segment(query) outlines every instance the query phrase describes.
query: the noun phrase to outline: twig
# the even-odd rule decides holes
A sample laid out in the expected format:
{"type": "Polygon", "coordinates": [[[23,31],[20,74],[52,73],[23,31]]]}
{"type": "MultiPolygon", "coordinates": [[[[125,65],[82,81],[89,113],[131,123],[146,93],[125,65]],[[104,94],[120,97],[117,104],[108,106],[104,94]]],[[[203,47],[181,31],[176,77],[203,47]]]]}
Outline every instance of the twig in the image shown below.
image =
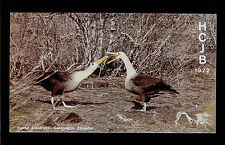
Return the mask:
{"type": "MultiPolygon", "coordinates": [[[[39,82],[34,82],[30,84],[26,87],[18,91],[14,90],[16,91],[11,91],[10,94],[13,95],[17,94],[30,88],[34,85],[35,85],[43,81],[44,80],[45,80],[57,72],[58,71],[54,72],[48,76],[47,76],[44,78],[38,81],[39,82]]],[[[42,74],[42,76],[43,76],[43,75],[42,74]]]]}
{"type": "Polygon", "coordinates": [[[129,34],[122,32],[121,33],[121,34],[126,35],[132,42],[136,42],[135,41],[129,34]]]}

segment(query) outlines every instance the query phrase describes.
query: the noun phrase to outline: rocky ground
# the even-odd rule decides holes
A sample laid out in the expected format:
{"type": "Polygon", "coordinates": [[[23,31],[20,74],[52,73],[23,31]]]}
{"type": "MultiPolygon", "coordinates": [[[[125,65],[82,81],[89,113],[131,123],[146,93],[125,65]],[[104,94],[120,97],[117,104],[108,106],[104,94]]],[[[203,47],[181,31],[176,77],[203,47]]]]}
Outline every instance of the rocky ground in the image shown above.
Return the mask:
{"type": "MultiPolygon", "coordinates": [[[[82,83],[76,91],[64,95],[65,102],[69,105],[74,105],[74,108],[64,108],[61,103],[54,111],[50,101],[51,97],[49,92],[39,86],[33,86],[19,93],[10,95],[10,132],[86,132],[91,133],[95,132],[108,133],[147,133],[158,132],[163,133],[194,132],[213,133],[216,131],[215,122],[215,107],[216,103],[215,84],[215,75],[208,75],[200,74],[199,76],[189,77],[193,74],[188,74],[189,78],[184,78],[174,84],[170,84],[181,94],[175,95],[170,95],[166,94],[153,98],[148,104],[147,111],[145,112],[138,111],[132,101],[133,94],[124,89],[124,76],[120,77],[106,77],[96,78],[90,77],[82,83]]],[[[14,88],[13,83],[10,83],[10,88],[14,88]]]]}

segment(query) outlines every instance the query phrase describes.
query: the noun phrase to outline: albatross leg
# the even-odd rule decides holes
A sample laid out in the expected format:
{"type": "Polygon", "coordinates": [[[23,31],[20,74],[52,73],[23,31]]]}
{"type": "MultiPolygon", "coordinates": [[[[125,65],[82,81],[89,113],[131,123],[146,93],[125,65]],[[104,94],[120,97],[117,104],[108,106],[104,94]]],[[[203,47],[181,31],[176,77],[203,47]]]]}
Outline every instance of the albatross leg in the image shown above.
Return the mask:
{"type": "Polygon", "coordinates": [[[143,111],[146,111],[147,107],[147,103],[145,101],[144,104],[143,111]]]}
{"type": "Polygon", "coordinates": [[[69,108],[75,108],[76,106],[65,105],[67,104],[63,101],[62,102],[64,106],[64,107],[69,108]]]}
{"type": "Polygon", "coordinates": [[[142,112],[146,112],[147,107],[147,103],[145,101],[143,107],[141,110],[136,110],[142,112]]]}
{"type": "Polygon", "coordinates": [[[54,104],[54,97],[51,98],[51,102],[54,110],[55,108],[56,110],[56,104],[60,101],[61,101],[64,107],[67,108],[73,108],[77,106],[71,106],[66,104],[63,100],[61,96],[59,96],[59,98],[54,104]]]}
{"type": "Polygon", "coordinates": [[[54,104],[54,96],[53,98],[52,96],[51,101],[53,108],[54,109],[56,110],[56,105],[60,100],[64,106],[64,107],[69,108],[76,107],[74,106],[70,106],[65,104],[65,103],[61,98],[61,96],[54,104]]]}
{"type": "Polygon", "coordinates": [[[54,97],[52,97],[51,100],[51,102],[54,110],[56,107],[55,106],[56,104],[54,102],[54,97]]]}
{"type": "Polygon", "coordinates": [[[71,106],[66,104],[63,100],[61,96],[60,97],[60,98],[62,102],[62,104],[63,104],[65,108],[75,108],[77,106],[71,106]]]}
{"type": "Polygon", "coordinates": [[[60,98],[58,98],[59,99],[55,102],[55,106],[60,100],[60,98]]]}
{"type": "Polygon", "coordinates": [[[147,104],[148,103],[144,102],[144,105],[142,109],[141,110],[137,110],[139,111],[146,112],[147,104]]]}
{"type": "Polygon", "coordinates": [[[51,102],[54,110],[55,108],[56,110],[56,104],[60,101],[60,97],[54,104],[54,97],[51,98],[51,102]]]}

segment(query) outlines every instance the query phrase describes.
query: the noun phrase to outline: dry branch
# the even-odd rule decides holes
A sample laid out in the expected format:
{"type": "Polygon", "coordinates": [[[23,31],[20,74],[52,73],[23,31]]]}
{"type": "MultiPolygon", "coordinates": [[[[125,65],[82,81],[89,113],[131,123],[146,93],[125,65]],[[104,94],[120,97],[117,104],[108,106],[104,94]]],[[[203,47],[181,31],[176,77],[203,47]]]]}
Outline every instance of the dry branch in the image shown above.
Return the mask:
{"type": "MultiPolygon", "coordinates": [[[[66,13],[62,14],[58,13],[53,14],[47,13],[24,13],[25,15],[17,13],[10,13],[11,24],[10,39],[11,52],[10,57],[10,79],[19,79],[28,77],[36,71],[45,70],[43,71],[53,70],[68,71],[74,69],[75,66],[86,65],[98,58],[103,56],[105,51],[123,51],[127,54],[134,66],[137,70],[152,73],[156,75],[162,73],[171,74],[168,68],[176,69],[184,65],[186,61],[180,62],[178,66],[173,65],[173,59],[180,61],[186,59],[190,56],[194,57],[199,52],[190,52],[190,50],[198,49],[198,46],[193,38],[193,34],[189,32],[186,22],[195,30],[196,19],[193,19],[195,15],[175,14],[144,14],[124,13],[120,14],[96,13],[66,13]],[[176,57],[167,56],[167,52],[172,52],[176,57]]],[[[209,26],[208,33],[211,38],[209,42],[211,47],[215,49],[216,19],[215,15],[207,15],[207,21],[210,21],[209,26]]],[[[107,65],[103,68],[108,74],[112,74],[112,71],[115,71],[116,75],[123,75],[125,69],[123,63],[113,63],[114,69],[109,69],[107,65]]],[[[210,55],[208,62],[213,65],[215,61],[210,55]]],[[[174,71],[173,73],[174,77],[178,72],[174,71]]],[[[212,48],[210,53],[214,52],[212,48]]],[[[103,66],[106,65],[104,61],[103,66]]],[[[100,68],[100,75],[102,70],[100,68]]]]}

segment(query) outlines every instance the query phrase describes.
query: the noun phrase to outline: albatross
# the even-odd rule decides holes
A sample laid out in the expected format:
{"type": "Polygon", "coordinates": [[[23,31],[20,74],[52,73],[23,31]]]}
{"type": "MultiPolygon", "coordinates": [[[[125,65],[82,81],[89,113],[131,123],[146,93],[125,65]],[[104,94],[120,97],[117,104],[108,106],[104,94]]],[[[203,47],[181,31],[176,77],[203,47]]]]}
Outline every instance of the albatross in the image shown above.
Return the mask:
{"type": "Polygon", "coordinates": [[[95,62],[92,62],[88,68],[86,70],[82,71],[75,71],[71,73],[65,72],[46,72],[39,78],[37,80],[35,85],[39,85],[46,89],[46,90],[51,91],[51,97],[52,95],[51,102],[54,110],[58,101],[61,101],[64,106],[64,107],[68,108],[71,107],[75,107],[67,105],[62,99],[61,96],[64,93],[71,92],[77,89],[80,83],[94,72],[98,67],[108,56],[105,56],[99,60],[95,62]],[[54,97],[56,96],[59,95],[59,100],[56,101],[56,103],[54,103],[54,97]]]}
{"type": "Polygon", "coordinates": [[[106,54],[110,54],[115,56],[115,58],[107,63],[108,64],[118,59],[122,59],[125,65],[127,73],[125,81],[125,88],[132,93],[137,95],[139,96],[134,99],[140,103],[144,103],[142,110],[139,111],[146,111],[147,104],[153,96],[157,94],[162,94],[166,93],[173,94],[179,94],[176,90],[172,89],[173,88],[162,80],[157,78],[154,78],[145,74],[141,74],[137,73],[135,69],[133,67],[127,55],[123,52],[105,52],[106,54]]]}

